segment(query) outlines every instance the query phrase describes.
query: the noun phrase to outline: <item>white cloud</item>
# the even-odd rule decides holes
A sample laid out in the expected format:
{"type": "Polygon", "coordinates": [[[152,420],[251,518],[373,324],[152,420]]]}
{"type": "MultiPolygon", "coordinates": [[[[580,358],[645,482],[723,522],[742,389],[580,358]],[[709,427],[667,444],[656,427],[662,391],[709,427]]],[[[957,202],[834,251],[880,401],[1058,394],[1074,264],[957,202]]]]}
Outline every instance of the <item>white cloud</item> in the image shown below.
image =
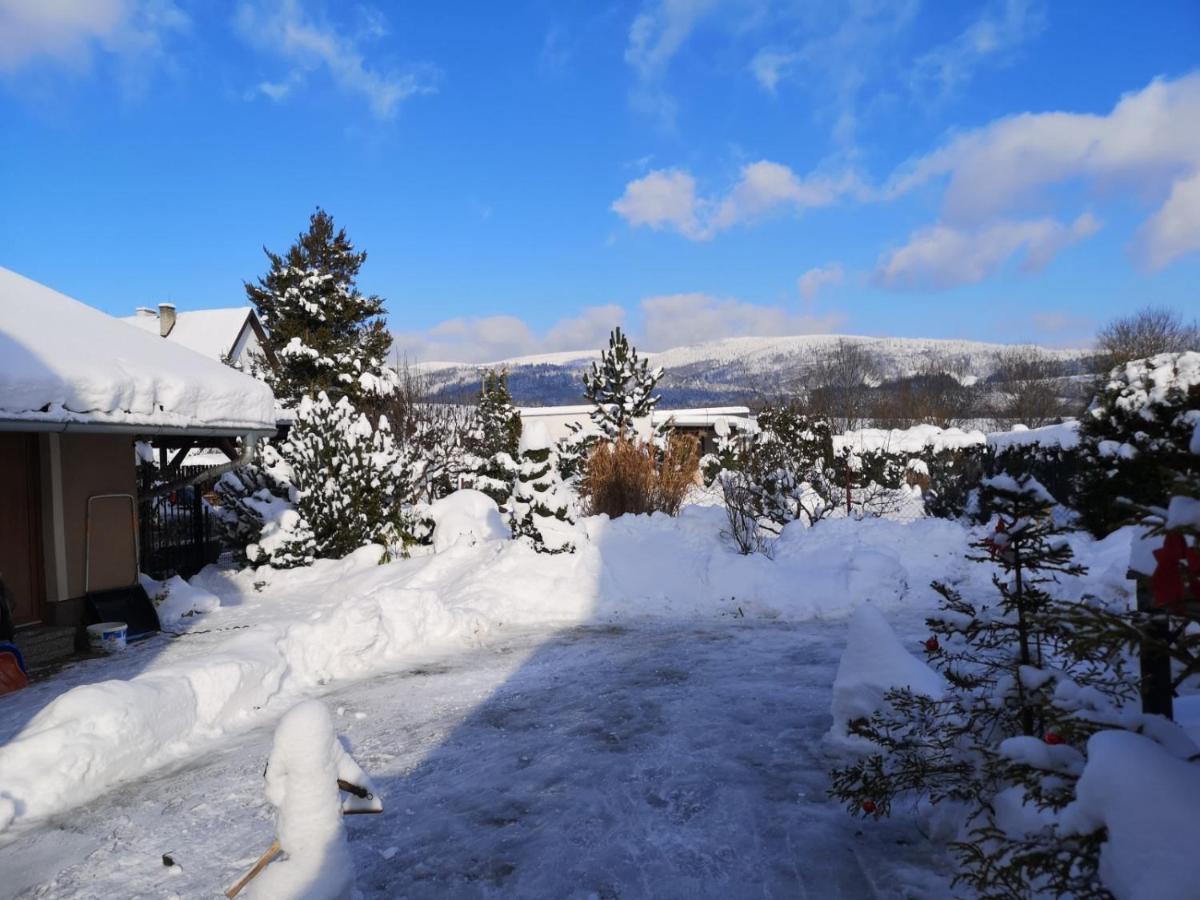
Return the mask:
{"type": "MultiPolygon", "coordinates": [[[[884,264],[879,283],[900,285],[910,280],[905,273],[927,254],[952,244],[970,249],[965,260],[946,260],[947,284],[978,280],[974,272],[995,273],[1006,258],[1022,248],[1029,266],[1045,265],[1063,247],[1090,235],[1089,217],[1063,205],[1078,185],[1091,190],[1090,204],[1111,194],[1123,194],[1156,206],[1132,245],[1138,260],[1153,271],[1200,250],[1200,75],[1200,71],[1173,80],[1157,79],[1143,89],[1123,96],[1108,114],[1026,113],[1003,118],[953,138],[941,147],[897,169],[881,187],[869,186],[850,168],[833,175],[817,171],[801,176],[785,165],[764,160],[743,167],[739,179],[724,195],[703,196],[691,172],[661,168],[629,183],[612,207],[629,225],[673,230],[692,240],[707,240],[724,230],[786,210],[797,212],[843,201],[890,202],[927,186],[942,190],[940,223],[913,235],[910,244],[893,255],[896,275],[884,264]],[[1073,227],[1047,227],[1056,220],[1075,220],[1073,227]],[[1067,241],[1052,239],[1055,234],[1070,235],[1067,241]]],[[[934,283],[944,279],[927,273],[914,281],[934,283]]]]}
{"type": "Polygon", "coordinates": [[[697,196],[695,179],[689,173],[679,170],[656,170],[627,184],[624,193],[610,207],[634,227],[645,225],[654,229],[671,229],[693,240],[706,240],[731,227],[757,220],[783,209],[796,211],[830,205],[842,197],[861,193],[862,185],[858,178],[849,172],[834,177],[817,173],[801,178],[785,165],[764,160],[743,166],[738,180],[724,197],[705,198],[697,196]]]}
{"type": "Polygon", "coordinates": [[[813,300],[823,288],[840,285],[844,281],[845,273],[840,263],[833,263],[826,266],[809,269],[799,277],[797,284],[799,292],[805,300],[813,300]]]}
{"type": "Polygon", "coordinates": [[[696,240],[703,236],[697,216],[696,180],[689,174],[678,170],[655,170],[645,176],[629,182],[622,196],[612,204],[611,208],[620,215],[633,227],[644,225],[656,230],[670,228],[696,240]]]}
{"type": "Polygon", "coordinates": [[[189,18],[170,0],[0,0],[0,72],[14,72],[37,61],[49,61],[75,70],[87,70],[96,51],[143,63],[158,58],[163,52],[163,42],[168,33],[187,29],[189,18]]]}
{"type": "Polygon", "coordinates": [[[491,362],[512,357],[559,351],[591,349],[603,345],[613,327],[623,324],[626,310],[616,304],[586,308],[577,316],[561,320],[540,335],[523,320],[515,316],[461,317],[445,321],[424,332],[393,333],[393,350],[411,361],[491,362]]]}
{"type": "Polygon", "coordinates": [[[904,246],[884,256],[874,274],[874,282],[883,287],[902,290],[936,290],[977,283],[998,273],[1016,254],[1022,257],[1021,270],[1027,273],[1040,271],[1064,248],[1093,234],[1101,224],[1087,212],[1068,225],[1047,217],[1033,220],[996,222],[974,230],[965,230],[944,224],[935,225],[915,232],[904,246]]]}
{"type": "Polygon", "coordinates": [[[764,89],[771,93],[775,92],[778,85],[790,69],[799,61],[800,57],[798,53],[782,51],[772,48],[763,48],[755,54],[750,63],[750,69],[755,78],[764,89]]]}
{"type": "Polygon", "coordinates": [[[700,20],[715,9],[717,0],[655,0],[635,17],[630,27],[625,55],[625,59],[645,83],[661,77],[675,55],[682,47],[700,20]]]}
{"type": "Polygon", "coordinates": [[[1200,251],[1200,165],[1192,175],[1180,178],[1174,183],[1164,204],[1143,226],[1138,238],[1144,262],[1150,269],[1159,269],[1187,254],[1200,251]]]}
{"type": "Polygon", "coordinates": [[[913,64],[912,84],[917,93],[923,93],[927,85],[933,86],[938,94],[949,94],[969,80],[978,66],[988,60],[1004,60],[1016,48],[1041,32],[1045,24],[1045,16],[1041,4],[1030,0],[1001,0],[984,11],[982,15],[952,40],[920,56],[913,64]]]}
{"type": "Polygon", "coordinates": [[[1162,267],[1200,243],[1200,214],[1196,210],[1195,180],[1200,173],[1200,72],[1174,80],[1157,79],[1140,91],[1124,95],[1108,115],[1061,113],[1025,114],[1009,117],[959,136],[944,147],[917,160],[893,177],[887,188],[888,196],[899,196],[931,182],[946,181],[942,219],[959,226],[983,223],[1018,212],[1047,207],[1054,186],[1081,181],[1101,190],[1130,189],[1144,199],[1164,198],[1165,203],[1146,225],[1138,248],[1144,262],[1152,268],[1162,267]]]}
{"type": "Polygon", "coordinates": [[[763,89],[773,93],[786,82],[810,92],[816,118],[828,121],[834,142],[845,152],[854,154],[860,120],[879,94],[892,93],[911,63],[901,52],[908,45],[909,29],[920,7],[920,0],[833,0],[829,2],[787,4],[776,7],[764,19],[771,41],[758,49],[749,62],[750,72],[763,89]]]}
{"type": "Polygon", "coordinates": [[[341,90],[364,97],[374,115],[381,119],[393,118],[403,101],[415,95],[431,93],[436,90],[437,71],[429,66],[416,67],[406,72],[386,71],[368,64],[361,45],[386,33],[383,17],[376,10],[362,9],[362,26],[353,34],[345,33],[330,23],[311,14],[300,0],[242,0],[235,15],[235,28],[249,44],[278,56],[290,66],[286,77],[279,81],[264,81],[257,86],[257,91],[277,101],[284,99],[312,72],[323,69],[341,90]]]}
{"type": "Polygon", "coordinates": [[[717,339],[740,336],[774,336],[813,333],[829,333],[845,320],[838,314],[818,316],[771,306],[757,305],[734,299],[716,297],[703,293],[684,293],[647,298],[641,302],[643,321],[642,333],[639,339],[646,349],[661,350],[717,339]]]}
{"type": "MultiPolygon", "coordinates": [[[[604,346],[613,327],[626,325],[627,313],[623,307],[616,304],[585,308],[578,315],[562,319],[542,332],[516,316],[461,317],[445,321],[424,332],[393,333],[393,351],[411,361],[445,361],[487,363],[515,357],[566,351],[592,351],[604,346]]],[[[736,336],[771,336],[831,332],[845,321],[840,314],[815,315],[810,312],[756,304],[699,293],[683,293],[645,298],[639,304],[641,327],[630,337],[635,345],[646,350],[662,350],[678,346],[736,336]]]]}

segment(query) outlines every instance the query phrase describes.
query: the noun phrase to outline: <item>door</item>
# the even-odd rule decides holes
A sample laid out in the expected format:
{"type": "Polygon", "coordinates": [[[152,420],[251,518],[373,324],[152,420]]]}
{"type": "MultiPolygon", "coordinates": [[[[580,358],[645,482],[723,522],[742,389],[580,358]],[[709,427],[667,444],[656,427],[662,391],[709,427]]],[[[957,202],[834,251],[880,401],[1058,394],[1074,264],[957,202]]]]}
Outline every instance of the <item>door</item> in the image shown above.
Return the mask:
{"type": "Polygon", "coordinates": [[[44,599],[37,436],[29,434],[0,433],[0,575],[8,590],[13,606],[13,617],[17,626],[42,621],[44,599]]]}

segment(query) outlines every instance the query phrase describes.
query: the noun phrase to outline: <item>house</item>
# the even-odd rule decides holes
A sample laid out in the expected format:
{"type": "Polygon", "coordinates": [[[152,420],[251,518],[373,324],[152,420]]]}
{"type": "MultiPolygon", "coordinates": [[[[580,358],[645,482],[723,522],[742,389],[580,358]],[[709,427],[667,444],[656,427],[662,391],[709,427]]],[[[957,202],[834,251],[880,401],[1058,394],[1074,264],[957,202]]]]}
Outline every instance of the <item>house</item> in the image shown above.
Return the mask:
{"type": "Polygon", "coordinates": [[[275,402],[268,386],[207,356],[149,334],[7,269],[0,268],[0,511],[0,573],[12,597],[16,624],[76,627],[84,621],[84,597],[90,592],[131,585],[138,576],[138,493],[134,442],[151,440],[176,449],[176,460],[195,444],[221,442],[239,462],[247,459],[256,441],[276,431],[275,402]]]}
{"type": "MultiPolygon", "coordinates": [[[[694,435],[700,441],[701,454],[715,452],[718,438],[732,428],[746,432],[757,430],[748,407],[744,406],[715,407],[669,410],[655,410],[650,416],[635,420],[635,426],[640,437],[649,437],[651,430],[669,423],[676,432],[694,435]]],[[[590,428],[593,406],[589,405],[526,407],[518,409],[524,424],[536,421],[545,427],[552,441],[568,436],[577,427],[590,428]]]]}
{"type": "Polygon", "coordinates": [[[177,312],[173,303],[160,303],[157,308],[138,307],[134,316],[124,317],[121,320],[176,344],[241,370],[247,370],[254,355],[264,355],[270,365],[274,365],[274,355],[268,344],[265,330],[255,311],[248,307],[235,307],[177,312]]]}

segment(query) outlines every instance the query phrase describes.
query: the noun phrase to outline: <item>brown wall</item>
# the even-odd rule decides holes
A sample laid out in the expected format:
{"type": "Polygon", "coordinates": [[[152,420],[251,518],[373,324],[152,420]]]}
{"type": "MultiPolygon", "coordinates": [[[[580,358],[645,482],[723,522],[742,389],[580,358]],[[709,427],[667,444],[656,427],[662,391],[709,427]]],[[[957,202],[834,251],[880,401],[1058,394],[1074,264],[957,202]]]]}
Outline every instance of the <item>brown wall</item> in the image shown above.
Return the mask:
{"type": "Polygon", "coordinates": [[[40,493],[37,439],[35,435],[16,433],[0,433],[0,575],[8,594],[14,621],[18,625],[41,621],[44,616],[44,604],[42,540],[40,518],[40,493]]]}
{"type": "Polygon", "coordinates": [[[85,593],[85,583],[93,590],[124,586],[137,579],[136,524],[128,499],[95,500],[91,505],[91,528],[88,528],[88,498],[104,494],[127,494],[136,496],[136,473],[132,440],[129,436],[72,434],[61,434],[61,474],[67,584],[67,597],[79,597],[85,593]],[[91,544],[90,583],[85,578],[85,564],[89,531],[91,544]]]}

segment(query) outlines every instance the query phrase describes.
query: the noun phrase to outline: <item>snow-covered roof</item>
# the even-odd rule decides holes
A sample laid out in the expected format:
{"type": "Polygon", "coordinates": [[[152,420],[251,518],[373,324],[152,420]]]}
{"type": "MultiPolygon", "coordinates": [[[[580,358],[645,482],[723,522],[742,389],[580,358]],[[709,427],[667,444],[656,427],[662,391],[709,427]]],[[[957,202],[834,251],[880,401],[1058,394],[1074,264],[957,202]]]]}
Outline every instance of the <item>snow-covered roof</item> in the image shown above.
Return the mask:
{"type": "MultiPolygon", "coordinates": [[[[651,415],[651,422],[656,425],[671,420],[679,427],[713,425],[717,419],[732,417],[747,417],[751,414],[747,406],[725,406],[668,410],[656,409],[651,415]]],[[[524,407],[517,409],[522,418],[542,417],[589,417],[595,407],[590,404],[580,405],[546,406],[542,407],[524,407]]]]}
{"type": "Polygon", "coordinates": [[[713,426],[719,420],[734,418],[748,419],[750,412],[747,406],[723,406],[669,410],[657,409],[651,414],[651,422],[656,425],[671,421],[678,427],[700,427],[713,426]]]}
{"type": "Polygon", "coordinates": [[[262,382],[186,348],[133,328],[113,317],[0,266],[0,421],[17,421],[28,424],[115,428],[151,432],[180,429],[228,433],[275,430],[275,403],[270,389],[262,382]]]}
{"type": "MultiPolygon", "coordinates": [[[[175,322],[166,339],[216,360],[222,361],[231,354],[252,312],[249,307],[223,308],[177,312],[175,322]]],[[[156,336],[160,335],[160,318],[153,310],[120,319],[156,336]]]]}
{"type": "Polygon", "coordinates": [[[549,416],[589,416],[595,407],[589,403],[584,405],[570,405],[535,407],[520,407],[518,412],[522,418],[549,416]]]}

